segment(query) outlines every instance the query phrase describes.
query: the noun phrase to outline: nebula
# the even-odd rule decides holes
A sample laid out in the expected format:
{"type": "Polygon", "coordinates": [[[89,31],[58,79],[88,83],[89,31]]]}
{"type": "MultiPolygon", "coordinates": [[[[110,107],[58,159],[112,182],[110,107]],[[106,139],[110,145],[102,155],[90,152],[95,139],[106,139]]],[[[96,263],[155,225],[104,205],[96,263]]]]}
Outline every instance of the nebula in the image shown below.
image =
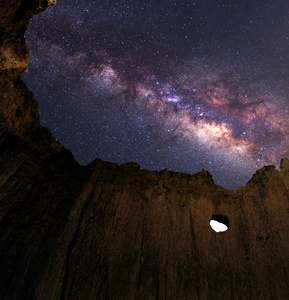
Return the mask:
{"type": "MultiPolygon", "coordinates": [[[[227,49],[227,41],[223,36],[228,24],[224,24],[217,43],[215,38],[200,40],[197,31],[202,28],[204,37],[209,25],[198,25],[192,40],[188,42],[189,31],[180,38],[181,27],[170,18],[166,18],[162,9],[156,27],[144,18],[156,16],[150,9],[152,4],[145,8],[139,2],[134,8],[143,18],[143,28],[132,15],[116,14],[114,5],[89,6],[85,0],[80,10],[75,10],[64,1],[57,9],[52,8],[43,14],[33,18],[26,34],[31,60],[29,67],[30,74],[21,76],[34,93],[39,104],[42,124],[50,127],[55,136],[72,151],[78,161],[85,164],[97,157],[121,163],[131,160],[138,162],[142,168],[155,169],[167,168],[176,171],[192,173],[204,168],[209,169],[216,182],[228,188],[235,188],[248,180],[256,168],[273,164],[278,165],[281,157],[289,157],[289,125],[285,75],[279,80],[266,75],[269,55],[253,60],[239,54],[249,49],[240,46],[238,52],[233,49],[249,30],[240,32],[237,40],[227,49]],[[167,29],[169,25],[179,31],[173,35],[167,29]],[[46,29],[48,24],[54,24],[50,34],[46,29]],[[228,58],[220,50],[229,51],[228,58]]],[[[191,18],[183,10],[183,17],[192,20],[200,17],[191,9],[191,18]]],[[[250,24],[250,14],[244,10],[246,24],[250,24]]],[[[257,44],[251,47],[251,54],[259,51],[257,44]]],[[[263,15],[268,11],[264,5],[263,15]]],[[[127,4],[127,10],[134,9],[127,4]]]]}

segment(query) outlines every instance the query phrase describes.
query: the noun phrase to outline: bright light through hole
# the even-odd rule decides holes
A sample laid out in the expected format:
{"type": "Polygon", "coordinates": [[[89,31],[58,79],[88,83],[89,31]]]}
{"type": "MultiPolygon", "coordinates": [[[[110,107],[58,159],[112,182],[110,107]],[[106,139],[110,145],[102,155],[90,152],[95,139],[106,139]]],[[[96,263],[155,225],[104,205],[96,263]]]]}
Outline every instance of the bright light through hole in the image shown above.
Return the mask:
{"type": "Polygon", "coordinates": [[[230,223],[229,219],[226,215],[220,214],[217,215],[213,214],[210,223],[210,225],[213,230],[217,232],[223,232],[229,229],[230,223]]]}
{"type": "Polygon", "coordinates": [[[229,228],[224,224],[214,220],[211,220],[210,223],[211,228],[215,231],[218,232],[223,232],[227,230],[229,228]]]}

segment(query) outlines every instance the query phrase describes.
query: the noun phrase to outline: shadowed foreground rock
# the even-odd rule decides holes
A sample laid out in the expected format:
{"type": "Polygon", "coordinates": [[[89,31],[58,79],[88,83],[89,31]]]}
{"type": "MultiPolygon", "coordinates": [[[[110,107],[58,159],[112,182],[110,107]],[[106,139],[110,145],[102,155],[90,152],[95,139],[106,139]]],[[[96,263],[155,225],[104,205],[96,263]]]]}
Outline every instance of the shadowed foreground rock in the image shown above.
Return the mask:
{"type": "Polygon", "coordinates": [[[164,170],[160,172],[140,170],[137,164],[130,163],[119,166],[98,160],[84,168],[73,160],[72,154],[58,143],[47,128],[41,127],[36,103],[32,94],[21,81],[19,74],[27,69],[28,55],[23,36],[30,17],[43,10],[55,1],[11,0],[0,0],[0,70],[1,74],[0,105],[0,299],[260,299],[289,299],[289,160],[281,160],[280,172],[271,165],[258,170],[246,186],[232,192],[214,184],[209,172],[203,171],[192,176],[164,170]],[[229,220],[229,230],[223,233],[215,233],[209,225],[212,215],[225,215],[229,220]]]}

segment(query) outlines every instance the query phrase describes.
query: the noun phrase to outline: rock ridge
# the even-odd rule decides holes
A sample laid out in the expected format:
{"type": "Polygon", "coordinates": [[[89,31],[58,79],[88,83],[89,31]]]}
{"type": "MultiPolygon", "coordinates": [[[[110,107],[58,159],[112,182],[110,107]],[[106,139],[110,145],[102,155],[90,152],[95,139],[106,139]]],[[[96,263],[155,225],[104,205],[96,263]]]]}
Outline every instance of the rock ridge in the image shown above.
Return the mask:
{"type": "Polygon", "coordinates": [[[50,5],[54,4],[56,0],[2,0],[0,4],[0,72],[1,89],[0,116],[0,299],[220,299],[289,299],[289,221],[289,160],[285,158],[281,160],[279,172],[274,166],[267,166],[257,171],[246,185],[233,192],[214,184],[211,174],[205,170],[191,175],[163,170],[158,172],[141,170],[137,163],[115,164],[96,159],[86,167],[81,166],[75,161],[71,152],[59,144],[48,129],[40,125],[37,104],[32,94],[18,76],[27,69],[29,57],[23,34],[32,15],[43,11],[50,5]],[[229,228],[226,232],[216,233],[209,226],[211,217],[221,215],[228,219],[229,228]]]}

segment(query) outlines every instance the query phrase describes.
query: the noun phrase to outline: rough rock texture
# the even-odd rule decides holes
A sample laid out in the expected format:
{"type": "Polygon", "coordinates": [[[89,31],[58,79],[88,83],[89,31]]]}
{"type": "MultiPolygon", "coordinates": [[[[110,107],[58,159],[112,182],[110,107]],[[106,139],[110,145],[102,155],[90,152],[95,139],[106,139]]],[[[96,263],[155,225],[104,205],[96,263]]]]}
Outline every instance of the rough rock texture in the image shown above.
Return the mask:
{"type": "Polygon", "coordinates": [[[19,74],[27,69],[28,54],[23,37],[29,18],[34,14],[40,12],[56,1],[22,0],[1,0],[0,5],[0,212],[0,299],[187,299],[289,299],[289,160],[281,160],[280,172],[273,165],[259,169],[247,185],[233,192],[216,185],[208,172],[202,171],[192,176],[169,171],[153,172],[139,169],[138,164],[130,163],[119,166],[96,159],[93,163],[86,167],[79,166],[70,152],[57,143],[48,129],[40,126],[37,105],[32,94],[21,81],[19,74]],[[222,214],[228,217],[230,222],[229,230],[223,233],[215,233],[208,224],[213,214],[222,214]]]}

